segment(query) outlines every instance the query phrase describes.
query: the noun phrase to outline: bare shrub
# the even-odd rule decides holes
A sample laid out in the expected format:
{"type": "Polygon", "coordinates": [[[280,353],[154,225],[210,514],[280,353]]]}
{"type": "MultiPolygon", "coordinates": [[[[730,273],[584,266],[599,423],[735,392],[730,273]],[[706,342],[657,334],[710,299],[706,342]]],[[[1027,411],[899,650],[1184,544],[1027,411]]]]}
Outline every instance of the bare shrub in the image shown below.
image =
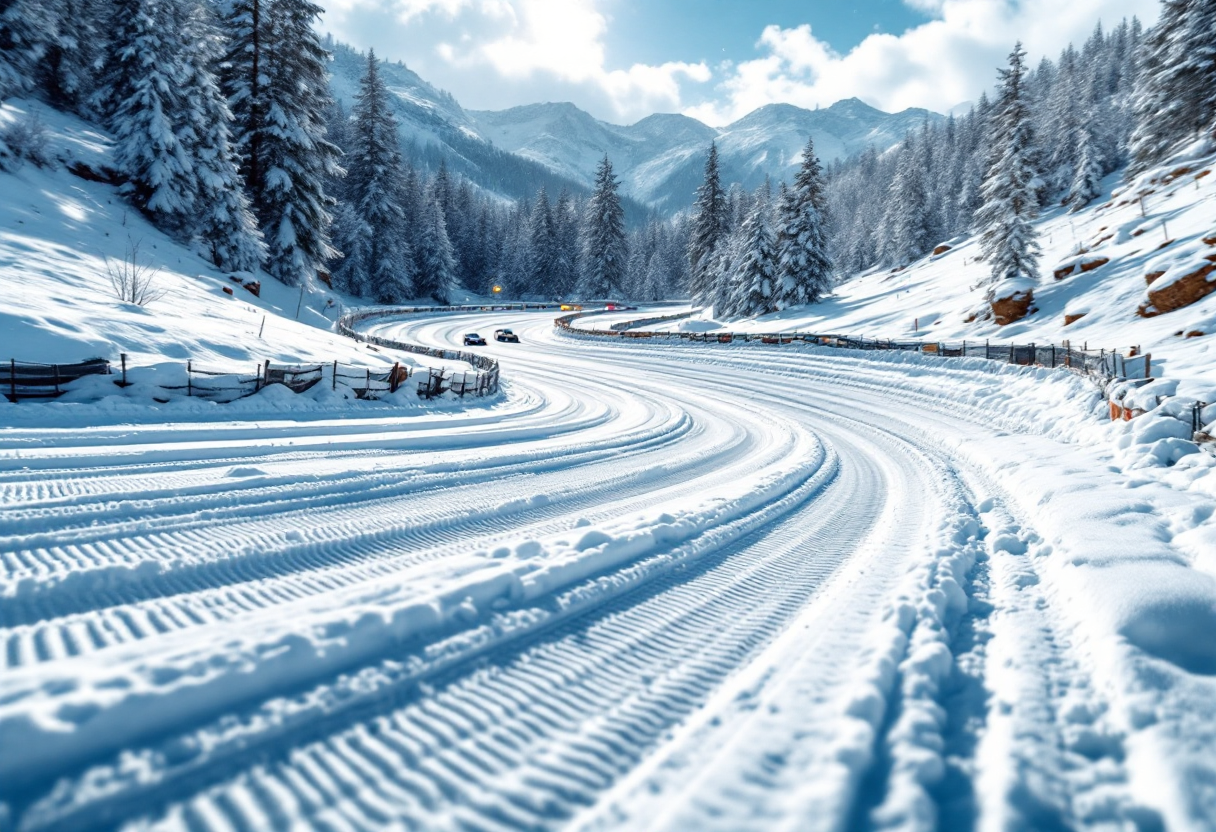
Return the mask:
{"type": "Polygon", "coordinates": [[[115,261],[106,255],[105,260],[106,270],[115,296],[121,301],[134,304],[142,307],[163,298],[167,293],[156,285],[156,279],[161,270],[139,262],[139,247],[142,241],[132,241],[129,238],[124,259],[115,261]]]}
{"type": "Polygon", "coordinates": [[[41,168],[49,166],[53,162],[48,147],[49,139],[47,129],[35,113],[13,121],[0,132],[0,159],[7,158],[0,162],[0,167],[12,170],[19,166],[21,160],[26,160],[41,168]]]}

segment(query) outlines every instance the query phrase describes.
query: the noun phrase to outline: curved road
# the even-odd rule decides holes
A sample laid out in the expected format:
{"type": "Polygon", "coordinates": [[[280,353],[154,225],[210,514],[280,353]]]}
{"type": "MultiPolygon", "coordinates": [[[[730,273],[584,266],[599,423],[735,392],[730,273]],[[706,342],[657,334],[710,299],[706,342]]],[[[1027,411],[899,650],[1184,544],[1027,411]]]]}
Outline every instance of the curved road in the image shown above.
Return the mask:
{"type": "MultiPolygon", "coordinates": [[[[484,348],[503,361],[504,395],[461,412],[323,420],[5,432],[0,437],[0,662],[0,829],[741,829],[1204,828],[1213,798],[1141,788],[1136,778],[1168,756],[1144,743],[1129,743],[1121,676],[1089,642],[1047,568],[1051,536],[1001,475],[1001,457],[984,450],[1017,439],[1033,454],[1065,444],[1027,432],[1018,405],[992,397],[1003,378],[974,364],[939,366],[798,349],[580,340],[554,334],[551,314],[504,314],[374,322],[369,333],[439,346],[458,346],[462,332],[512,325],[523,341],[484,348]]],[[[1083,382],[1067,380],[1063,392],[1087,396],[1083,382]]],[[[1201,699],[1210,687],[1178,688],[1201,699]]]]}

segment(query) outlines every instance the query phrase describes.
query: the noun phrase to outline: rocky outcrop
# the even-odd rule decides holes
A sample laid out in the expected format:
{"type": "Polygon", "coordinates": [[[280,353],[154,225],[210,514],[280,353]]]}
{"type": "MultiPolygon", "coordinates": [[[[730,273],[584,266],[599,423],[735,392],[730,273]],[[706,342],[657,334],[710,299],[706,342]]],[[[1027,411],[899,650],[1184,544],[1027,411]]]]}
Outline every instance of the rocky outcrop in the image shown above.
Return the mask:
{"type": "Polygon", "coordinates": [[[1004,326],[1022,319],[1031,312],[1033,301],[1033,290],[1028,289],[1024,291],[1016,291],[1007,296],[993,299],[990,304],[995,322],[1000,326],[1004,326]]]}
{"type": "Polygon", "coordinates": [[[1079,256],[1063,263],[1053,271],[1053,278],[1059,280],[1074,274],[1090,272],[1110,262],[1109,258],[1101,256],[1079,256]]]}
{"type": "Polygon", "coordinates": [[[1216,277],[1211,277],[1216,270],[1216,263],[1209,262],[1190,273],[1169,281],[1168,284],[1157,289],[1148,288],[1148,302],[1138,307],[1137,314],[1146,318],[1170,312],[1190,305],[1216,290],[1216,277]]]}
{"type": "Polygon", "coordinates": [[[1087,313],[1083,312],[1072,314],[1064,314],[1064,325],[1068,326],[1085,317],[1087,313]]]}

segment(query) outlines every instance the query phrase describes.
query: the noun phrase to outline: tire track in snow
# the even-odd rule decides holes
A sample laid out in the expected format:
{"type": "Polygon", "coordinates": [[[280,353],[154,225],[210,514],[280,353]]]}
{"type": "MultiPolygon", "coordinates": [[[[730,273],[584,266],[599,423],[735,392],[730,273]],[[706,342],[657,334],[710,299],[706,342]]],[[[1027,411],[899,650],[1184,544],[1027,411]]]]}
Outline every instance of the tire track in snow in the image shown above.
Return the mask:
{"type": "MultiPolygon", "coordinates": [[[[219,718],[183,710],[159,738],[137,732],[39,774],[18,799],[0,785],[18,823],[27,829],[132,828],[556,828],[585,821],[595,829],[667,823],[667,828],[745,829],[869,827],[954,825],[1152,824],[1152,816],[1126,800],[1122,750],[1099,691],[1077,691],[1086,659],[1013,564],[1027,556],[994,547],[1005,531],[1034,545],[1033,533],[961,487],[950,451],[933,437],[981,414],[968,402],[946,403],[878,364],[800,351],[783,354],[781,366],[755,372],[772,354],[624,344],[608,348],[553,339],[547,322],[526,325],[520,350],[492,345],[514,390],[537,402],[568,386],[609,416],[595,425],[538,439],[539,454],[556,452],[549,496],[566,484],[577,494],[496,518],[462,519],[469,503],[428,509],[437,524],[417,531],[409,553],[380,549],[337,526],[329,562],[293,564],[271,578],[236,569],[223,587],[191,586],[148,601],[98,588],[102,609],[64,618],[44,608],[46,631],[0,642],[23,668],[3,680],[69,677],[91,657],[122,667],[141,651],[160,657],[209,635],[276,626],[284,633],[314,612],[332,628],[332,649],[350,653],[344,664],[305,650],[300,675],[271,679],[219,718]],[[659,500],[687,498],[782,464],[783,445],[765,437],[783,422],[795,433],[820,435],[839,458],[839,474],[808,492],[776,492],[734,519],[711,523],[670,553],[659,547],[495,607],[483,597],[443,599],[444,625],[420,640],[391,639],[351,652],[364,618],[352,611],[348,626],[334,617],[346,604],[376,596],[391,617],[416,596],[389,584],[465,581],[471,550],[522,539],[580,533],[576,515],[598,530],[659,500]],[[692,425],[644,447],[622,440],[616,452],[637,482],[598,485],[606,464],[571,452],[582,440],[612,442],[625,411],[669,401],[692,425]],[[1026,694],[1000,715],[982,695],[1005,657],[1034,658],[1019,667],[1026,694]],[[1003,740],[1028,730],[1043,737],[1042,753],[1024,745],[1025,767],[1011,772],[1003,740]],[[617,811],[658,783],[661,787],[651,815],[617,811]],[[686,751],[706,737],[720,764],[698,767],[686,751]],[[924,413],[893,414],[892,383],[924,413]],[[973,605],[960,621],[957,595],[945,579],[971,592],[973,605]],[[954,723],[935,710],[959,700],[970,706],[954,723]],[[982,603],[1022,616],[1006,628],[982,603]],[[1038,775],[1060,774],[1065,785],[1043,791],[1038,775]],[[568,367],[569,379],[552,381],[554,364],[568,367]],[[959,571],[967,556],[979,558],[976,569],[959,571]],[[718,425],[717,440],[697,433],[718,425]],[[646,467],[663,471],[647,484],[646,467]]],[[[222,439],[198,454],[185,447],[158,464],[150,453],[79,451],[92,467],[71,483],[46,455],[25,492],[18,473],[9,479],[34,509],[99,504],[118,490],[104,466],[164,495],[147,509],[202,558],[231,516],[196,523],[185,504],[224,497],[222,488],[173,502],[171,478],[254,459],[304,473],[320,454],[294,446],[288,431],[264,454],[229,454],[222,439]]],[[[445,457],[455,493],[483,488],[463,466],[507,464],[511,448],[471,448],[445,457]]],[[[446,343],[469,324],[449,319],[402,323],[412,340],[446,343]]],[[[382,458],[374,449],[346,448],[319,474],[358,483],[342,469],[382,458]]],[[[113,561],[156,557],[116,534],[94,542],[113,561]]],[[[49,685],[37,691],[49,713],[74,697],[49,685]]],[[[266,493],[267,531],[290,513],[266,493]]],[[[537,471],[503,484],[500,494],[516,498],[537,471]]],[[[0,723],[26,706],[0,697],[0,723]]],[[[405,437],[385,454],[423,453],[405,437]]],[[[544,407],[524,415],[535,438],[544,407]]]]}
{"type": "MultiPolygon", "coordinates": [[[[196,801],[166,807],[165,819],[209,814],[201,806],[224,806],[224,819],[243,829],[260,817],[287,816],[291,807],[309,805],[326,817],[339,817],[359,828],[378,828],[389,822],[415,823],[431,829],[446,816],[456,825],[505,823],[520,828],[548,827],[573,808],[586,803],[703,698],[748,655],[773,637],[839,563],[867,517],[841,511],[861,486],[877,485],[873,471],[860,471],[831,484],[813,503],[825,509],[809,518],[798,510],[774,528],[762,526],[722,551],[710,551],[688,567],[662,570],[653,578],[578,617],[526,637],[515,651],[498,650],[488,664],[471,672],[461,664],[448,667],[423,690],[407,690],[407,702],[386,713],[363,714],[303,746],[293,740],[288,756],[237,775],[222,770],[226,781],[196,801]],[[397,787],[366,784],[368,773],[395,772],[397,787]],[[502,791],[508,782],[503,800],[477,806],[480,791],[502,791]],[[299,758],[307,757],[311,790],[300,788],[299,758]],[[252,806],[244,802],[249,793],[261,796],[252,806]]],[[[31,828],[71,828],[71,814],[57,814],[47,805],[33,809],[31,828]]],[[[147,794],[133,802],[146,806],[147,794]]]]}

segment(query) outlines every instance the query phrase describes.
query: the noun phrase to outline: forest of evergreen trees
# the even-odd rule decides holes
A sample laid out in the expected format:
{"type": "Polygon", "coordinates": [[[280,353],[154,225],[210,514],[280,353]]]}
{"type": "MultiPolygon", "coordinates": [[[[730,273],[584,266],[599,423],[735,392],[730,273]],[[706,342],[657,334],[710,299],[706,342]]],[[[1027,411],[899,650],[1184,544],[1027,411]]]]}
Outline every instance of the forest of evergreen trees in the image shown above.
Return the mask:
{"type": "MultiPolygon", "coordinates": [[[[875,266],[905,266],[948,238],[978,232],[994,285],[1007,278],[1038,279],[1032,220],[1043,205],[1062,204],[1078,209],[1096,198],[1101,178],[1124,167],[1131,176],[1163,160],[1180,145],[1216,130],[1216,0],[1164,0],[1160,22],[1145,32],[1135,20],[1095,31],[1084,44],[1028,69],[1020,46],[1014,47],[992,99],[985,94],[965,117],[926,123],[889,152],[870,150],[822,169],[809,141],[794,182],[764,185],[754,193],[719,182],[715,148],[707,148],[705,179],[690,208],[672,218],[627,222],[610,159],[602,159],[592,194],[549,193],[541,183],[533,198],[512,203],[481,189],[416,148],[402,143],[374,53],[369,53],[357,100],[347,113],[330,95],[327,53],[314,25],[322,9],[307,0],[10,0],[0,12],[0,99],[31,94],[110,129],[125,196],[163,231],[192,244],[222,271],[263,269],[290,286],[331,274],[335,287],[383,303],[430,296],[443,302],[462,289],[483,295],[499,285],[507,297],[620,297],[653,300],[686,294],[724,316],[749,316],[818,300],[837,279],[875,266]]],[[[0,137],[0,162],[38,153],[27,126],[17,125],[0,137]]]]}

